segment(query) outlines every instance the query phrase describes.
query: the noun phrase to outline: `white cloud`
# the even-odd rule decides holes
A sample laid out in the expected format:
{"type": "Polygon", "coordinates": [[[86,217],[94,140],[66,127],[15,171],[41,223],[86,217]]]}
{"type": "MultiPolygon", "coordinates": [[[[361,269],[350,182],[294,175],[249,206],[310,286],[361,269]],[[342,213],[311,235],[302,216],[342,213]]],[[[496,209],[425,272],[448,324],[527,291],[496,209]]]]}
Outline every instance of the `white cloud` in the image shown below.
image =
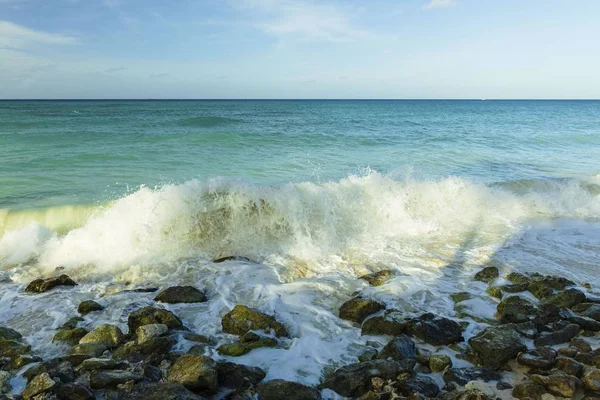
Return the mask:
{"type": "Polygon", "coordinates": [[[425,10],[426,9],[445,8],[452,7],[457,5],[457,2],[454,0],[431,0],[430,2],[424,5],[425,10]]]}
{"type": "Polygon", "coordinates": [[[77,43],[76,38],[62,34],[46,32],[32,29],[7,21],[0,20],[0,48],[19,49],[23,49],[35,44],[54,45],[69,45],[77,43]]]}

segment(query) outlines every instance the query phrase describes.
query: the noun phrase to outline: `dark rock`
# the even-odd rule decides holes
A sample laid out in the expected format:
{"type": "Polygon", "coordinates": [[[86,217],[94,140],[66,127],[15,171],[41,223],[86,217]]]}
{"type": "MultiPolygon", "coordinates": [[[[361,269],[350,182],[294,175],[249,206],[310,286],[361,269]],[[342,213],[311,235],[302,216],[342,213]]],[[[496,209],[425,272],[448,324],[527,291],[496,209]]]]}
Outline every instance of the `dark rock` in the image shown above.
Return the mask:
{"type": "Polygon", "coordinates": [[[462,341],[462,329],[461,325],[454,321],[447,318],[437,316],[431,313],[426,313],[418,317],[407,321],[408,325],[408,332],[414,336],[422,340],[427,343],[434,345],[446,345],[462,341]]]}
{"type": "Polygon", "coordinates": [[[173,365],[169,372],[167,379],[170,382],[178,383],[182,384],[189,389],[193,391],[203,391],[208,393],[212,393],[216,392],[218,386],[217,365],[210,357],[186,354],[180,357],[173,365]]]}
{"type": "Polygon", "coordinates": [[[416,346],[414,342],[406,335],[402,334],[402,335],[396,337],[389,342],[380,352],[377,358],[382,359],[390,359],[398,361],[405,360],[412,360],[417,358],[416,346]]]}
{"type": "Polygon", "coordinates": [[[85,386],[80,384],[70,383],[68,384],[62,384],[58,385],[55,391],[58,400],[95,400],[95,396],[91,390],[85,386]]]}
{"type": "Polygon", "coordinates": [[[377,350],[373,349],[367,349],[360,355],[359,355],[358,359],[360,362],[364,362],[373,360],[377,358],[378,352],[377,350]]]}
{"type": "Polygon", "coordinates": [[[534,323],[530,321],[519,323],[513,325],[514,329],[522,336],[526,338],[533,339],[538,336],[538,330],[534,323]]]}
{"type": "Polygon", "coordinates": [[[151,365],[145,365],[143,369],[143,373],[144,377],[150,381],[154,382],[158,382],[162,379],[163,375],[162,370],[158,367],[151,365]]]}
{"type": "Polygon", "coordinates": [[[143,376],[124,370],[101,370],[97,371],[93,371],[90,375],[90,385],[92,389],[99,389],[114,388],[119,385],[124,384],[130,381],[139,382],[143,380],[143,376]]]}
{"type": "Polygon", "coordinates": [[[546,282],[541,280],[535,280],[530,282],[526,289],[533,294],[536,298],[541,299],[545,299],[552,295],[554,291],[552,287],[546,282]]]}
{"type": "Polygon", "coordinates": [[[428,364],[432,372],[441,372],[448,368],[452,367],[452,362],[451,358],[447,355],[443,354],[434,354],[429,357],[428,364]]]}
{"type": "Polygon", "coordinates": [[[196,288],[191,286],[174,286],[166,289],[161,292],[155,297],[155,301],[172,304],[179,303],[198,303],[207,301],[205,294],[196,288]]]}
{"type": "Polygon", "coordinates": [[[4,357],[15,358],[21,355],[28,354],[31,350],[31,346],[26,344],[21,343],[17,341],[11,340],[0,340],[0,357],[4,357]]]}
{"type": "Polygon", "coordinates": [[[363,322],[361,332],[362,335],[384,335],[397,336],[405,332],[407,327],[407,323],[403,313],[398,311],[390,311],[381,316],[371,317],[363,322]]]}
{"type": "Polygon", "coordinates": [[[272,316],[263,313],[251,308],[241,305],[236,305],[233,310],[223,316],[222,321],[222,327],[224,332],[239,335],[243,335],[249,331],[254,330],[262,330],[268,332],[273,331],[277,337],[288,336],[288,333],[284,325],[280,323],[272,316]]]}
{"type": "Polygon", "coordinates": [[[438,398],[454,400],[493,400],[489,396],[479,390],[475,389],[469,389],[464,391],[456,393],[449,393],[450,397],[445,397],[438,396],[438,398]]]}
{"type": "Polygon", "coordinates": [[[544,386],[537,383],[527,382],[515,385],[513,389],[512,394],[515,398],[522,399],[533,399],[537,400],[541,399],[542,395],[548,393],[548,392],[544,386]]]}
{"type": "Polygon", "coordinates": [[[22,335],[18,332],[10,328],[4,327],[0,327],[0,341],[8,340],[11,341],[18,341],[22,339],[22,335]]]}
{"type": "Polygon", "coordinates": [[[190,391],[181,384],[167,382],[153,383],[143,382],[134,386],[131,391],[122,391],[113,393],[113,397],[107,397],[107,400],[205,400],[205,398],[190,391]]]}
{"type": "Polygon", "coordinates": [[[349,300],[340,307],[339,314],[340,318],[361,324],[368,316],[386,308],[386,307],[381,303],[371,299],[357,297],[349,300]]]}
{"type": "Polygon", "coordinates": [[[259,400],[320,400],[321,398],[319,391],[317,389],[306,386],[296,382],[291,382],[279,379],[259,384],[257,390],[259,400]]]}
{"type": "Polygon", "coordinates": [[[578,352],[575,348],[567,347],[562,347],[564,348],[559,348],[557,351],[558,355],[572,358],[575,357],[578,352]]]}
{"type": "Polygon", "coordinates": [[[82,315],[86,315],[92,312],[96,311],[100,311],[104,309],[106,307],[104,307],[98,303],[92,300],[86,300],[79,304],[78,308],[78,312],[82,315]]]}
{"type": "Polygon", "coordinates": [[[574,357],[577,361],[590,366],[594,366],[600,368],[600,354],[598,354],[598,350],[595,351],[590,353],[582,353],[578,352],[574,357]]]}
{"type": "Polygon", "coordinates": [[[499,277],[499,273],[498,268],[493,266],[489,266],[484,268],[475,274],[473,280],[477,281],[481,281],[489,284],[499,277]]]}
{"type": "Polygon", "coordinates": [[[398,382],[398,387],[401,393],[408,396],[412,394],[416,393],[422,396],[431,398],[437,396],[439,392],[439,388],[436,382],[430,377],[423,375],[416,375],[409,378],[398,382]]]}
{"type": "Polygon", "coordinates": [[[219,387],[223,387],[233,389],[238,392],[241,392],[255,386],[265,378],[266,374],[263,370],[257,367],[246,366],[229,362],[222,362],[217,365],[218,381],[219,387]]]}
{"type": "Polygon", "coordinates": [[[600,369],[593,368],[588,370],[583,373],[582,381],[586,389],[593,391],[600,391],[600,369]]]}
{"type": "Polygon", "coordinates": [[[594,304],[588,308],[584,311],[582,312],[582,316],[586,317],[591,318],[597,321],[600,321],[600,304],[594,304]]]}
{"type": "Polygon", "coordinates": [[[270,338],[266,337],[252,342],[237,342],[229,344],[224,344],[218,347],[217,350],[220,354],[230,356],[240,356],[248,353],[253,350],[258,348],[269,347],[277,347],[277,340],[270,338]]]}
{"type": "Polygon", "coordinates": [[[61,330],[69,330],[74,329],[76,328],[78,323],[84,321],[84,319],[80,317],[74,317],[72,318],[71,318],[58,329],[61,330]]]}
{"type": "Polygon", "coordinates": [[[138,344],[142,344],[149,341],[154,338],[163,336],[167,334],[169,330],[168,326],[164,324],[148,324],[150,325],[145,325],[138,327],[135,333],[136,338],[138,344]]]}
{"type": "Polygon", "coordinates": [[[495,371],[473,367],[468,367],[466,368],[450,368],[445,371],[443,375],[443,378],[446,383],[454,382],[462,386],[471,381],[478,380],[486,382],[494,380],[499,380],[502,378],[501,374],[495,371]]]}
{"type": "Polygon", "coordinates": [[[71,363],[60,358],[53,359],[42,362],[27,369],[22,375],[29,381],[33,380],[37,375],[48,374],[53,379],[66,384],[75,380],[75,374],[71,363]]]}
{"type": "Polygon", "coordinates": [[[542,369],[547,369],[551,368],[555,364],[556,356],[556,351],[549,347],[545,346],[522,353],[518,354],[517,361],[519,364],[527,366],[531,368],[542,369]]]}
{"type": "Polygon", "coordinates": [[[536,316],[538,310],[531,302],[520,296],[511,296],[502,300],[497,307],[497,315],[503,323],[509,322],[518,323],[528,321],[532,319],[536,316]]]}
{"type": "Polygon", "coordinates": [[[170,311],[149,306],[130,313],[128,319],[129,334],[135,333],[138,327],[151,324],[164,324],[170,329],[183,329],[183,324],[177,316],[170,311]]]}
{"type": "Polygon", "coordinates": [[[552,394],[558,396],[570,398],[573,397],[576,391],[579,380],[577,378],[568,375],[563,372],[553,374],[546,376],[533,374],[530,378],[535,382],[541,384],[552,394]]]}
{"type": "Polygon", "coordinates": [[[113,358],[125,359],[131,362],[139,362],[146,358],[144,356],[155,355],[165,355],[171,350],[173,343],[168,337],[154,337],[140,344],[136,344],[135,342],[129,342],[118,348],[113,353],[113,358]]]}
{"type": "Polygon", "coordinates": [[[522,292],[527,290],[527,285],[523,284],[509,284],[507,285],[503,285],[499,286],[499,288],[502,292],[511,293],[517,293],[522,292]]]}
{"type": "Polygon", "coordinates": [[[497,286],[490,286],[486,289],[486,293],[487,293],[491,296],[498,299],[502,299],[503,295],[502,290],[497,286]]]}
{"type": "Polygon", "coordinates": [[[80,340],[90,332],[84,328],[75,328],[67,330],[65,329],[57,331],[52,340],[53,343],[59,342],[63,342],[69,344],[73,346],[79,343],[80,340]]]}
{"type": "Polygon", "coordinates": [[[381,286],[387,282],[394,277],[393,271],[389,270],[384,270],[376,272],[366,275],[362,276],[359,278],[368,282],[372,286],[381,286]]]}
{"type": "Polygon", "coordinates": [[[46,292],[56,287],[61,286],[75,286],[78,284],[72,280],[69,276],[63,274],[58,277],[45,279],[37,279],[33,281],[26,287],[25,292],[38,293],[46,292]]]}
{"type": "Polygon", "coordinates": [[[31,399],[41,394],[49,392],[56,386],[56,382],[46,373],[42,373],[42,374],[35,376],[27,385],[21,396],[26,400],[31,399]]]}
{"type": "Polygon", "coordinates": [[[101,343],[88,343],[84,344],[80,344],[73,347],[68,353],[69,355],[73,355],[90,356],[86,358],[88,358],[101,356],[108,348],[107,344],[101,343]]]}
{"type": "Polygon", "coordinates": [[[571,288],[555,294],[547,298],[544,302],[546,304],[551,304],[556,306],[560,308],[569,308],[575,305],[586,301],[586,297],[584,293],[577,289],[571,288]]]}
{"type": "Polygon", "coordinates": [[[570,341],[574,337],[578,334],[580,329],[578,325],[573,324],[569,324],[564,328],[555,332],[547,333],[541,335],[534,340],[534,344],[538,347],[543,346],[550,346],[570,341]]]}
{"type": "Polygon", "coordinates": [[[235,260],[236,261],[243,261],[250,262],[250,260],[249,259],[245,257],[233,256],[224,256],[226,257],[221,257],[213,260],[213,263],[221,263],[227,261],[235,260]]]}
{"type": "Polygon", "coordinates": [[[109,358],[89,358],[91,359],[84,360],[81,364],[80,368],[86,370],[90,371],[95,370],[103,370],[126,369],[129,364],[109,358]]]}
{"type": "Polygon", "coordinates": [[[556,358],[556,363],[555,368],[564,371],[566,374],[581,377],[581,373],[583,372],[584,365],[570,358],[562,357],[556,358]]]}
{"type": "Polygon", "coordinates": [[[80,339],[79,344],[103,344],[108,348],[112,348],[116,347],[123,342],[124,338],[124,334],[122,332],[117,326],[108,324],[104,324],[97,327],[80,339]]]}
{"type": "Polygon", "coordinates": [[[570,343],[569,346],[575,348],[578,352],[587,353],[591,352],[592,351],[592,347],[591,346],[588,342],[583,339],[579,338],[573,338],[570,343]]]}
{"type": "Polygon", "coordinates": [[[593,332],[597,332],[600,331],[600,322],[588,317],[582,316],[577,316],[575,315],[568,318],[568,322],[579,325],[578,326],[582,329],[593,332]]]}
{"type": "Polygon", "coordinates": [[[507,361],[517,356],[518,352],[526,351],[527,348],[520,336],[511,325],[503,325],[505,326],[489,327],[468,341],[475,355],[477,355],[484,367],[496,370],[500,368],[507,361]]]}
{"type": "Polygon", "coordinates": [[[456,292],[458,293],[454,293],[450,294],[450,298],[455,302],[453,303],[458,303],[471,299],[472,297],[471,293],[467,292],[456,292]]]}
{"type": "Polygon", "coordinates": [[[412,371],[415,364],[415,360],[392,361],[394,360],[376,360],[366,362],[353,364],[342,367],[337,370],[323,382],[323,387],[328,388],[343,396],[350,397],[358,397],[370,391],[371,379],[377,377],[387,380],[396,378],[399,374],[412,371]]]}
{"type": "Polygon", "coordinates": [[[506,279],[515,284],[528,284],[530,280],[526,275],[516,272],[512,272],[506,276],[506,279]]]}
{"type": "Polygon", "coordinates": [[[514,387],[508,383],[501,381],[500,381],[496,384],[496,388],[499,390],[504,390],[511,389],[514,387]]]}

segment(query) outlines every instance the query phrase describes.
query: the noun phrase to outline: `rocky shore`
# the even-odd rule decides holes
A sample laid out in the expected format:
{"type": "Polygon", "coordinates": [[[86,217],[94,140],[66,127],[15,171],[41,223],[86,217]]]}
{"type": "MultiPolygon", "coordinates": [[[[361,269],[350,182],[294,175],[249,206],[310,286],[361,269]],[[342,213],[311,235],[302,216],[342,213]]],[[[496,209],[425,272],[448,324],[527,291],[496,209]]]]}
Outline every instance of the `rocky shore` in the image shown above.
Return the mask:
{"type": "MultiPolygon", "coordinates": [[[[273,316],[239,303],[221,317],[222,331],[237,338],[230,343],[217,345],[215,339],[197,334],[186,327],[186,322],[167,309],[166,304],[202,303],[210,300],[200,289],[189,286],[173,286],[156,292],[154,305],[131,310],[127,318],[127,333],[114,324],[84,324],[84,315],[88,319],[106,307],[91,299],[82,302],[71,319],[57,330],[52,341],[69,349],[64,355],[43,360],[20,333],[7,326],[0,326],[0,399],[51,400],[125,399],[170,400],[222,399],[301,400],[347,398],[368,400],[425,399],[470,400],[508,398],[549,400],[567,398],[600,399],[600,298],[593,294],[596,288],[561,277],[537,274],[525,275],[513,272],[501,276],[498,267],[489,266],[476,273],[472,278],[487,285],[480,293],[460,292],[451,295],[457,318],[451,319],[431,313],[414,314],[401,309],[388,309],[384,303],[360,293],[340,306],[338,316],[361,329],[362,335],[385,338],[388,343],[382,346],[379,341],[369,341],[354,364],[330,366],[317,388],[278,379],[265,381],[266,370],[232,362],[235,358],[262,347],[283,347],[291,335],[287,326],[273,316]],[[497,307],[494,318],[480,318],[468,305],[473,298],[496,299],[497,307]],[[180,338],[196,343],[185,353],[174,350],[180,338]],[[205,355],[210,347],[229,361],[215,360],[205,355]]],[[[34,280],[24,290],[33,296],[52,290],[68,290],[78,284],[65,274],[52,278],[34,280]]],[[[390,269],[359,277],[372,286],[384,285],[395,276],[390,269]]]]}

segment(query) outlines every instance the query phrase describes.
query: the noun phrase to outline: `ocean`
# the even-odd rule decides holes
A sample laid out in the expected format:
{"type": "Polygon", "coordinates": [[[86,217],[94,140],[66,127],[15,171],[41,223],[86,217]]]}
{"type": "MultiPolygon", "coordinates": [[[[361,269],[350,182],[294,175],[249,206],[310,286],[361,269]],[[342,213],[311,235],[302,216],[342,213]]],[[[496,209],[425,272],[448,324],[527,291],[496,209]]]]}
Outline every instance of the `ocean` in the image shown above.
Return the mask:
{"type": "MultiPolygon", "coordinates": [[[[220,316],[239,303],[273,314],[287,326],[293,337],[281,348],[254,350],[236,361],[266,369],[268,379],[281,378],[316,385],[326,369],[356,361],[369,337],[360,336],[360,328],[337,317],[339,306],[358,291],[409,313],[432,312],[450,317],[458,316],[449,295],[458,291],[481,291],[481,284],[470,277],[484,265],[497,265],[504,271],[555,273],[581,283],[596,282],[600,267],[600,101],[309,101],[0,101],[0,324],[20,330],[41,355],[60,355],[65,349],[51,342],[55,329],[75,314],[80,301],[94,298],[108,306],[85,323],[118,323],[125,329],[130,307],[153,304],[153,295],[122,290],[189,283],[203,290],[209,299],[207,303],[168,306],[194,331],[226,344],[232,337],[222,333],[220,316]],[[80,283],[75,289],[49,292],[39,297],[24,294],[22,288],[33,279],[53,274],[58,268],[80,283]],[[382,269],[392,269],[397,276],[385,286],[370,287],[356,277],[382,269]],[[211,261],[226,256],[245,257],[221,263],[211,261]]],[[[474,299],[469,319],[492,319],[496,304],[488,299],[474,299]]],[[[192,344],[181,338],[176,349],[186,351],[192,344]]],[[[226,359],[208,347],[207,355],[226,359]]]]}

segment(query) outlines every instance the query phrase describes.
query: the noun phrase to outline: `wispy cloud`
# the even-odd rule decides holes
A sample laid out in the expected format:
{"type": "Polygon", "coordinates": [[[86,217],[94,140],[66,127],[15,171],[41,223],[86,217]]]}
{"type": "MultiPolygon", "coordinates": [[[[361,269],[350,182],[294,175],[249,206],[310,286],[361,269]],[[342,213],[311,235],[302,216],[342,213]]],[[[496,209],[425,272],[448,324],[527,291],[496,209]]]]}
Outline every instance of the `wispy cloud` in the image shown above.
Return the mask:
{"type": "Polygon", "coordinates": [[[0,21],[0,48],[17,49],[23,49],[33,45],[37,45],[41,44],[48,45],[71,45],[77,43],[77,39],[74,37],[57,33],[54,33],[31,29],[8,21],[0,21]]]}
{"type": "Polygon", "coordinates": [[[432,0],[423,6],[424,9],[428,9],[445,8],[452,7],[457,5],[457,2],[454,0],[432,0]]]}

